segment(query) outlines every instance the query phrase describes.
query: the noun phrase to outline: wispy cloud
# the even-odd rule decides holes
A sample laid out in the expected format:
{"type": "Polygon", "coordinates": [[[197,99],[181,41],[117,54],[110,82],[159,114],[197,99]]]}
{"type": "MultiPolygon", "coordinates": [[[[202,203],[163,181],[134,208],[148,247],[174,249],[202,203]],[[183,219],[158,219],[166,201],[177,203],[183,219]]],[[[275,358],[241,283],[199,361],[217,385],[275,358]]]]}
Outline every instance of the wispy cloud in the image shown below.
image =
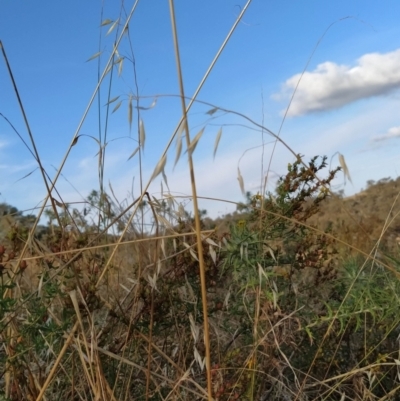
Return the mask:
{"type": "Polygon", "coordinates": [[[393,138],[400,137],[400,126],[395,126],[397,127],[392,127],[388,129],[388,131],[384,134],[377,136],[373,137],[372,140],[372,141],[377,142],[385,141],[393,138]]]}
{"type": "MultiPolygon", "coordinates": [[[[296,116],[339,108],[360,99],[387,94],[391,91],[400,87],[400,49],[387,53],[372,53],[366,54],[359,58],[354,66],[340,65],[333,62],[326,62],[318,65],[314,71],[305,73],[302,78],[293,101],[289,112],[289,116],[296,116]]],[[[273,95],[274,100],[288,100],[301,77],[300,73],[289,78],[284,84],[280,93],[273,95]]]]}

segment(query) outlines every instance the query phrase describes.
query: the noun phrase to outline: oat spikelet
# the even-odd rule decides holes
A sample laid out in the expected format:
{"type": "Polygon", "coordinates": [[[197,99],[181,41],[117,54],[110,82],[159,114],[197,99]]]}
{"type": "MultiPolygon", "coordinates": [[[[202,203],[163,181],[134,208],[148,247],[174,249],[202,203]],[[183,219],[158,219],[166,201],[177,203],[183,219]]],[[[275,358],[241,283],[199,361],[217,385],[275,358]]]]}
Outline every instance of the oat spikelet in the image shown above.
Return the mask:
{"type": "Polygon", "coordinates": [[[165,154],[158,163],[155,169],[151,178],[152,179],[156,178],[159,174],[163,171],[166,164],[167,159],[166,154],[165,154]]]}
{"type": "Polygon", "coordinates": [[[132,122],[132,113],[133,115],[132,111],[133,107],[132,106],[132,102],[133,100],[132,95],[130,95],[128,105],[128,120],[130,128],[131,128],[132,122]]]}
{"type": "Polygon", "coordinates": [[[169,189],[167,177],[163,168],[162,172],[162,176],[165,183],[169,191],[169,189]]]}
{"type": "Polygon", "coordinates": [[[118,76],[121,76],[123,68],[123,64],[124,58],[120,58],[118,61],[118,76]]]}
{"type": "Polygon", "coordinates": [[[177,131],[176,138],[176,156],[174,165],[174,169],[180,157],[182,149],[182,136],[185,125],[185,119],[183,119],[177,131]]]}
{"type": "Polygon", "coordinates": [[[176,156],[174,166],[174,169],[180,157],[182,149],[182,136],[180,135],[179,134],[177,139],[176,146],[176,156]]]}
{"type": "Polygon", "coordinates": [[[212,245],[209,245],[209,253],[214,263],[215,266],[216,264],[216,258],[217,256],[215,251],[212,245]]]}
{"type": "Polygon", "coordinates": [[[100,26],[105,26],[110,24],[114,22],[110,19],[106,19],[104,20],[103,20],[100,26]]]}
{"type": "Polygon", "coordinates": [[[203,371],[206,363],[206,358],[201,358],[201,357],[196,347],[194,345],[194,357],[200,368],[202,372],[203,371]]]}
{"type": "Polygon", "coordinates": [[[52,198],[55,204],[59,207],[63,209],[66,209],[64,203],[61,202],[54,198],[52,198]]]}
{"type": "Polygon", "coordinates": [[[340,165],[343,170],[345,177],[352,183],[351,177],[349,171],[349,170],[345,161],[345,159],[343,155],[339,153],[339,161],[340,165]]]}
{"type": "Polygon", "coordinates": [[[112,64],[109,64],[104,73],[104,76],[108,74],[111,70],[113,66],[112,64]]]}
{"type": "Polygon", "coordinates": [[[75,137],[71,145],[71,147],[76,145],[80,136],[81,135],[79,135],[75,137]]]}
{"type": "Polygon", "coordinates": [[[113,110],[112,109],[112,113],[113,113],[119,109],[122,103],[122,101],[119,101],[115,106],[113,110]]]}
{"type": "Polygon", "coordinates": [[[156,214],[156,216],[157,220],[167,228],[173,231],[174,231],[173,227],[169,221],[164,217],[158,214],[156,214]]]}
{"type": "Polygon", "coordinates": [[[213,108],[206,112],[206,114],[210,115],[211,116],[219,110],[216,106],[215,108],[213,108]]]}
{"type": "Polygon", "coordinates": [[[215,157],[218,147],[221,137],[222,133],[222,128],[220,128],[217,134],[215,141],[214,148],[213,157],[215,160],[215,157]]]}
{"type": "Polygon", "coordinates": [[[93,55],[87,60],[85,61],[88,62],[98,57],[102,54],[102,52],[98,52],[93,55]]]}
{"type": "Polygon", "coordinates": [[[167,256],[165,248],[165,242],[163,237],[161,240],[161,248],[163,255],[166,260],[167,256]]]}
{"type": "Polygon", "coordinates": [[[117,47],[116,46],[115,42],[113,46],[113,48],[116,56],[119,60],[121,58],[117,47]]]}
{"type": "Polygon", "coordinates": [[[141,106],[136,106],[137,109],[142,110],[149,110],[153,108],[153,106],[154,108],[157,102],[157,97],[152,103],[151,105],[147,107],[141,106]]]}
{"type": "Polygon", "coordinates": [[[106,36],[110,34],[116,27],[119,21],[119,19],[117,19],[111,26],[108,31],[107,30],[106,36]]]}
{"type": "Polygon", "coordinates": [[[194,342],[197,343],[199,339],[200,335],[200,330],[198,326],[196,324],[192,314],[190,312],[189,314],[189,318],[192,335],[194,342]]]}
{"type": "Polygon", "coordinates": [[[140,120],[139,127],[139,133],[140,145],[142,149],[143,151],[144,149],[146,137],[145,133],[145,129],[144,125],[143,120],[140,120]]]}
{"type": "Polygon", "coordinates": [[[106,103],[106,105],[108,105],[114,102],[119,99],[120,96],[117,96],[113,98],[106,103]]]}
{"type": "Polygon", "coordinates": [[[128,160],[129,160],[134,157],[139,150],[139,146],[138,146],[129,157],[128,160]]]}
{"type": "Polygon", "coordinates": [[[243,178],[240,171],[239,166],[238,168],[238,177],[237,177],[240,187],[242,194],[245,195],[244,182],[243,178]]]}
{"type": "Polygon", "coordinates": [[[208,244],[219,248],[220,246],[214,241],[210,238],[207,238],[205,239],[208,244]]]}
{"type": "Polygon", "coordinates": [[[193,139],[188,147],[187,151],[190,157],[192,155],[203,133],[205,128],[202,128],[196,135],[193,139]]]}

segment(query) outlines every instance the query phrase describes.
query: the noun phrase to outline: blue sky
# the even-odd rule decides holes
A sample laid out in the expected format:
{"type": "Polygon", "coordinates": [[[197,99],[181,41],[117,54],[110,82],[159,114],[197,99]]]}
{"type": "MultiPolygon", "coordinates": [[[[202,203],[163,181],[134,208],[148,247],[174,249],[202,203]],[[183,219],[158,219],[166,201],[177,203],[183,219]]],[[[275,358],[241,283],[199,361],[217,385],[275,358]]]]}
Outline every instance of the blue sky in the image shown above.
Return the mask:
{"type": "MultiPolygon", "coordinates": [[[[335,183],[335,190],[343,189],[348,196],[364,188],[367,180],[398,176],[400,169],[399,155],[400,119],[400,1],[287,1],[253,0],[201,91],[198,99],[245,115],[276,133],[279,129],[284,111],[302,72],[309,60],[307,69],[299,85],[280,136],[295,152],[305,155],[305,161],[315,155],[327,155],[330,159],[337,151],[344,155],[351,174],[353,185],[340,177],[335,183]],[[310,60],[314,47],[323,38],[310,60]]],[[[116,29],[106,35],[111,25],[100,27],[101,20],[120,18],[121,28],[133,3],[114,1],[54,1],[0,0],[0,37],[9,60],[42,162],[49,175],[53,177],[65,154],[97,84],[98,70],[102,71],[120,32],[116,29]],[[85,62],[100,49],[103,54],[97,59],[85,62]]],[[[131,129],[128,120],[128,97],[139,89],[140,107],[148,107],[157,98],[155,107],[139,111],[145,127],[146,140],[142,162],[143,182],[147,183],[181,116],[178,85],[168,5],[168,1],[142,0],[138,4],[119,49],[119,56],[124,59],[122,73],[108,74],[81,128],[79,141],[72,149],[56,186],[64,202],[80,202],[94,189],[99,189],[97,142],[88,136],[104,138],[107,100],[120,96],[111,106],[110,112],[121,99],[121,108],[108,116],[105,173],[106,189],[109,181],[119,201],[140,196],[140,174],[138,154],[127,160],[137,146],[138,114],[135,110],[131,129]],[[132,66],[132,50],[135,60],[137,83],[132,66]]],[[[272,155],[273,138],[257,130],[247,121],[231,113],[205,114],[211,107],[196,102],[188,116],[192,137],[205,126],[205,131],[194,153],[195,168],[199,195],[237,201],[243,199],[237,179],[238,165],[244,180],[245,189],[256,193],[271,161],[268,189],[273,190],[274,177],[285,174],[287,164],[295,158],[279,143],[272,155]],[[223,132],[215,160],[213,156],[214,139],[222,126],[223,132]]],[[[245,2],[227,0],[179,1],[175,2],[185,92],[190,98],[234,22],[245,2]]],[[[46,192],[34,159],[4,119],[0,116],[0,202],[10,203],[23,210],[40,204],[46,192]]],[[[0,66],[0,111],[29,143],[28,137],[5,64],[1,57],[0,66]]],[[[166,173],[170,190],[175,195],[190,194],[189,172],[184,152],[174,170],[175,148],[174,142],[167,154],[166,173]]],[[[213,216],[231,211],[234,206],[220,202],[202,201],[199,205],[213,216]]],[[[159,198],[161,175],[151,185],[149,191],[159,198]]],[[[332,166],[338,165],[337,155],[332,158],[332,166]]]]}

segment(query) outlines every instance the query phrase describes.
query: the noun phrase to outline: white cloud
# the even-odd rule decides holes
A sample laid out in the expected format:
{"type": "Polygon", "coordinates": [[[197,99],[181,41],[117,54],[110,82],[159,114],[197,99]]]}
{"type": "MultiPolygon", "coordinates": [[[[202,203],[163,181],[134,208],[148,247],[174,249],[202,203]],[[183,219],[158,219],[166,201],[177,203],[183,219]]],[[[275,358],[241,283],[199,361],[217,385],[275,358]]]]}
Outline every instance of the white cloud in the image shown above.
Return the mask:
{"type": "Polygon", "coordinates": [[[400,126],[395,126],[397,127],[392,127],[388,129],[388,130],[385,134],[373,137],[372,140],[372,141],[376,142],[385,141],[393,138],[400,137],[400,126]]]}
{"type": "MultiPolygon", "coordinates": [[[[400,87],[400,48],[395,51],[383,54],[379,53],[372,53],[366,54],[359,58],[355,66],[338,65],[332,62],[326,62],[318,65],[314,71],[305,73],[302,78],[289,111],[289,116],[298,116],[314,112],[329,110],[341,107],[352,102],[365,98],[387,94],[391,91],[400,87]]],[[[301,74],[297,74],[287,79],[280,93],[273,95],[275,100],[285,100],[289,99],[300,78],[301,74]]]]}

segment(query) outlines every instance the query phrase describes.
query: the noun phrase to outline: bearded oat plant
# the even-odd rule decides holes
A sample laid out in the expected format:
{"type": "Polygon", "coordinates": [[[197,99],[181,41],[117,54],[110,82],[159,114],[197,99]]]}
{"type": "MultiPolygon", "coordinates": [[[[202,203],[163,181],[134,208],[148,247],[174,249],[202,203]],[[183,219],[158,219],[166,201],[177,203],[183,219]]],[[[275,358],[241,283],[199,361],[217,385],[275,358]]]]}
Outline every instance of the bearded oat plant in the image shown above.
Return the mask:
{"type": "MultiPolygon", "coordinates": [[[[180,57],[179,26],[173,0],[168,0],[178,82],[177,95],[154,95],[149,106],[144,106],[145,97],[140,95],[130,26],[138,1],[128,11],[122,2],[118,19],[101,18],[99,49],[88,61],[98,62],[98,82],[53,179],[43,167],[4,47],[0,45],[29,135],[33,156],[40,169],[47,193],[36,215],[25,216],[16,209],[0,204],[0,342],[0,400],[218,400],[396,400],[399,396],[399,257],[384,250],[381,243],[392,222],[388,216],[377,242],[369,251],[341,238],[333,224],[322,230],[314,223],[326,203],[340,198],[330,188],[340,169],[351,180],[344,156],[339,154],[339,167],[327,170],[327,157],[315,157],[307,161],[271,130],[240,112],[198,100],[199,94],[251,2],[247,0],[194,93],[188,98],[180,57]],[[204,106],[206,118],[218,119],[221,115],[235,117],[286,147],[293,156],[286,173],[278,179],[275,191],[266,191],[264,175],[257,195],[246,191],[246,182],[238,161],[236,179],[247,200],[237,204],[238,210],[231,220],[212,220],[199,208],[194,157],[198,143],[206,141],[206,123],[193,133],[189,130],[193,103],[204,106]],[[118,199],[111,184],[105,185],[105,166],[110,143],[108,120],[125,108],[133,147],[128,159],[138,163],[140,195],[118,199]],[[72,147],[79,147],[85,141],[94,141],[97,147],[98,184],[81,203],[69,202],[57,188],[72,147]],[[181,117],[146,182],[143,164],[146,143],[150,140],[144,111],[156,107],[161,98],[177,97],[181,103],[181,117]],[[170,192],[166,172],[170,147],[176,142],[175,165],[186,156],[193,212],[185,207],[185,199],[170,192]],[[101,117],[97,136],[82,134],[80,130],[95,100],[101,117]],[[118,77],[133,77],[130,92],[112,97],[118,77]],[[161,179],[161,196],[157,197],[148,192],[155,179],[161,179]],[[103,42],[106,36],[115,37],[106,62],[103,42]],[[47,225],[40,225],[42,214],[48,218],[47,225]]],[[[220,125],[209,151],[215,159],[224,129],[220,125]]],[[[228,199],[213,199],[217,202],[236,203],[228,199]]]]}

